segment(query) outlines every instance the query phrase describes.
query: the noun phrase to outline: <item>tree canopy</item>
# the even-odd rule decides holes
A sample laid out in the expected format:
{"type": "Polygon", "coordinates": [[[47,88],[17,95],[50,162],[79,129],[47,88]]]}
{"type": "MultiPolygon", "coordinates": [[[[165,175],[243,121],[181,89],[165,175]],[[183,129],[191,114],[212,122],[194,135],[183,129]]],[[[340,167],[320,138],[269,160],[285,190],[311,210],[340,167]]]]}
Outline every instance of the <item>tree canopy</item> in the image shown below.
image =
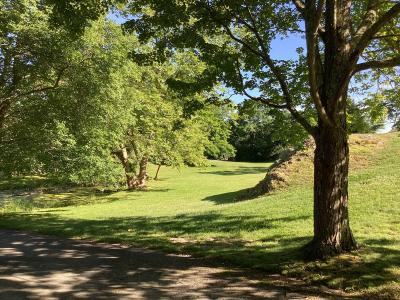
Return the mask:
{"type": "Polygon", "coordinates": [[[239,161],[270,161],[276,159],[280,153],[288,148],[301,148],[308,136],[307,132],[289,116],[287,112],[267,107],[261,103],[253,100],[247,100],[238,105],[238,116],[233,126],[230,140],[236,151],[235,159],[239,161]]]}
{"type": "Polygon", "coordinates": [[[0,25],[0,127],[7,115],[8,110],[13,103],[21,101],[28,96],[36,94],[37,95],[53,89],[58,86],[63,75],[69,67],[69,58],[66,56],[70,48],[72,39],[69,33],[62,28],[49,28],[49,9],[45,7],[40,7],[37,1],[27,0],[21,1],[1,1],[0,25]]]}
{"type": "MultiPolygon", "coordinates": [[[[49,22],[50,11],[37,7],[34,15],[27,14],[26,19],[15,19],[15,27],[24,29],[15,33],[15,40],[21,40],[25,31],[32,27],[37,37],[46,36],[46,41],[33,45],[43,51],[31,55],[27,42],[24,49],[27,53],[26,62],[20,69],[11,68],[11,80],[17,70],[27,82],[15,82],[15,94],[8,103],[0,134],[0,153],[1,170],[7,174],[40,174],[56,177],[60,180],[82,184],[119,184],[124,182],[123,176],[135,178],[139,175],[139,167],[142,160],[157,164],[178,167],[185,164],[194,165],[206,164],[205,154],[215,157],[230,156],[233,150],[228,143],[229,129],[222,115],[216,113],[221,109],[206,101],[206,97],[202,92],[185,98],[169,88],[165,81],[172,77],[187,77],[202,66],[186,53],[179,54],[164,63],[156,63],[146,66],[139,66],[129,59],[131,48],[140,48],[135,37],[124,34],[119,26],[103,18],[93,23],[80,36],[72,35],[63,29],[53,29],[49,22]],[[59,64],[63,66],[62,74],[56,74],[53,69],[59,64]],[[46,48],[46,43],[52,43],[54,38],[54,48],[46,48]],[[127,156],[125,162],[120,155],[122,149],[127,156]],[[60,32],[67,37],[63,41],[60,32]],[[41,17],[36,19],[36,13],[41,17]]],[[[27,10],[32,3],[21,7],[27,10]]],[[[6,77],[8,68],[1,74],[6,77]]],[[[32,31],[27,36],[34,37],[32,31]]]]}

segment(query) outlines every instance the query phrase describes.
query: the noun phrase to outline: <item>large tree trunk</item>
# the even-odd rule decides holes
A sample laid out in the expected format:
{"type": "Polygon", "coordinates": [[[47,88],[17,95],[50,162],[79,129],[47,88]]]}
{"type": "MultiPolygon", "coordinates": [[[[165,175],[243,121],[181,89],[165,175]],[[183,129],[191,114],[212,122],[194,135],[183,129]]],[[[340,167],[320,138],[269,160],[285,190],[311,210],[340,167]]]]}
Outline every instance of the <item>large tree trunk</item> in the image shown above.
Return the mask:
{"type": "Polygon", "coordinates": [[[148,177],[147,172],[148,158],[145,154],[142,158],[139,163],[139,173],[137,174],[134,167],[129,160],[129,154],[127,149],[125,146],[121,146],[121,149],[113,152],[118,158],[121,162],[123,166],[125,174],[127,187],[129,189],[133,189],[142,188],[146,187],[148,177]]]}
{"type": "Polygon", "coordinates": [[[320,126],[319,132],[316,137],[316,147],[314,161],[314,238],[309,247],[309,255],[314,258],[323,258],[355,249],[356,243],[351,231],[349,223],[348,204],[348,185],[349,151],[347,134],[342,130],[324,126],[320,126]]]}
{"type": "Polygon", "coordinates": [[[342,1],[327,1],[325,18],[327,38],[325,42],[324,55],[323,60],[319,53],[319,48],[314,33],[319,23],[314,27],[314,16],[310,14],[308,28],[308,52],[311,94],[318,110],[318,126],[314,134],[316,145],[314,160],[314,237],[308,248],[311,258],[323,258],[353,250],[357,247],[356,243],[350,228],[348,206],[348,190],[349,152],[346,115],[348,87],[354,66],[349,42],[351,29],[350,0],[342,1]]]}

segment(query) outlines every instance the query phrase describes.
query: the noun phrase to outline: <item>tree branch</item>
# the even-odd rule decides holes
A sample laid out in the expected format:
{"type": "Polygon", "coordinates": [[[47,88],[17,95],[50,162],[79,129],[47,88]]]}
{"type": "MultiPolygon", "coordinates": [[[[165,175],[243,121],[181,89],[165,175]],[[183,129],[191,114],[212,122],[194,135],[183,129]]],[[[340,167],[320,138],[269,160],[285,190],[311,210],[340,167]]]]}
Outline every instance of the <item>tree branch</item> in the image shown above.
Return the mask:
{"type": "Polygon", "coordinates": [[[322,121],[329,126],[334,127],[334,123],[328,115],[322,103],[319,92],[318,77],[317,78],[318,68],[317,59],[319,52],[317,55],[318,47],[318,30],[323,12],[324,0],[319,0],[316,8],[315,5],[315,1],[311,1],[307,2],[306,7],[305,14],[306,18],[305,22],[306,26],[307,43],[307,47],[308,77],[309,81],[311,98],[322,121]]]}
{"type": "Polygon", "coordinates": [[[252,24],[251,25],[244,21],[244,25],[253,33],[258,43],[261,50],[261,54],[263,59],[266,64],[270,69],[274,75],[278,82],[280,86],[287,104],[288,105],[292,105],[293,101],[287,84],[283,74],[280,69],[276,66],[274,62],[270,56],[263,40],[261,36],[257,27],[256,22],[250,11],[247,6],[248,13],[252,24]]]}
{"type": "MultiPolygon", "coordinates": [[[[302,15],[303,19],[306,20],[306,5],[303,1],[299,0],[292,0],[292,1],[301,15],[302,15]]],[[[325,30],[320,24],[318,27],[318,33],[322,40],[323,41],[325,42],[325,30]]],[[[321,5],[321,13],[322,15],[322,10],[323,8],[321,5]]]]}
{"type": "Polygon", "coordinates": [[[241,39],[235,36],[228,26],[221,24],[224,28],[229,36],[235,41],[239,43],[250,51],[254,54],[261,57],[262,59],[263,55],[263,54],[241,39]]]}
{"type": "Polygon", "coordinates": [[[380,2],[379,0],[369,0],[367,6],[367,10],[363,17],[363,18],[359,26],[354,35],[354,41],[358,41],[359,39],[373,23],[376,20],[377,16],[377,12],[380,2]]]}
{"type": "Polygon", "coordinates": [[[304,15],[305,5],[303,2],[304,1],[298,0],[292,0],[292,1],[296,7],[299,12],[303,15],[304,15]]]}
{"type": "Polygon", "coordinates": [[[384,35],[378,35],[373,37],[372,39],[382,39],[394,37],[400,37],[400,34],[388,34],[384,35]]]}
{"type": "Polygon", "coordinates": [[[241,92],[250,99],[257,101],[263,102],[265,104],[274,108],[280,109],[284,109],[288,107],[287,106],[286,104],[278,104],[266,99],[262,97],[256,97],[249,94],[246,90],[244,77],[243,76],[240,69],[240,64],[238,60],[236,60],[236,66],[237,72],[239,79],[239,83],[241,87],[241,92]]]}
{"type": "Polygon", "coordinates": [[[294,107],[290,106],[288,106],[287,109],[291,114],[296,121],[302,125],[305,130],[315,138],[317,134],[317,127],[311,125],[294,107]]]}
{"type": "Polygon", "coordinates": [[[24,93],[20,93],[16,95],[13,96],[15,97],[21,97],[36,93],[39,93],[54,89],[58,87],[61,80],[63,74],[68,67],[69,66],[64,66],[59,72],[55,81],[53,85],[49,86],[42,87],[30,90],[30,91],[24,93]]]}
{"type": "MultiPolygon", "coordinates": [[[[270,69],[281,87],[286,104],[282,105],[276,104],[265,98],[252,96],[243,88],[243,94],[244,94],[251,99],[255,100],[276,108],[288,110],[297,122],[298,121],[314,138],[316,134],[316,128],[311,125],[293,106],[293,100],[290,91],[283,73],[281,71],[275,64],[270,56],[262,38],[257,28],[255,20],[247,6],[247,8],[251,22],[251,25],[247,22],[239,17],[235,17],[253,33],[258,43],[258,45],[261,50],[255,49],[250,45],[241,39],[235,36],[227,24],[216,18],[213,15],[211,8],[206,6],[211,18],[222,26],[230,37],[235,41],[239,43],[254,54],[260,57],[270,69]]],[[[240,72],[240,67],[238,64],[240,79],[241,77],[242,85],[244,87],[243,77],[240,72]]]]}
{"type": "Polygon", "coordinates": [[[354,74],[358,72],[363,71],[370,69],[390,68],[398,66],[400,66],[400,56],[389,59],[378,61],[370,61],[358,64],[357,64],[353,73],[354,74]]]}
{"type": "Polygon", "coordinates": [[[315,138],[316,134],[317,129],[308,122],[290,103],[280,104],[275,103],[272,101],[263,97],[256,97],[249,94],[246,90],[243,76],[241,73],[240,69],[240,65],[238,61],[236,61],[236,65],[240,84],[242,89],[241,92],[250,99],[265,104],[270,107],[278,109],[285,109],[289,111],[294,119],[303,126],[304,129],[315,138]]]}
{"type": "Polygon", "coordinates": [[[363,52],[375,35],[389,22],[400,14],[400,2],[394,5],[376,21],[366,29],[363,29],[363,32],[357,43],[353,46],[352,53],[350,57],[350,61],[355,63],[358,59],[359,55],[363,52]]]}

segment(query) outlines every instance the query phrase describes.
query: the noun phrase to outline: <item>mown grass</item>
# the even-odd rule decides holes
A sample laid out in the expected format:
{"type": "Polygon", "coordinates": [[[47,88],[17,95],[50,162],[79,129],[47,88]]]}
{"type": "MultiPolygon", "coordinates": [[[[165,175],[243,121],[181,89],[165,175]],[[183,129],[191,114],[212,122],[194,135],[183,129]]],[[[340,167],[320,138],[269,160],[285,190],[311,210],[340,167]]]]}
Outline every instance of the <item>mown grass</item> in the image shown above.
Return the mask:
{"type": "MultiPolygon", "coordinates": [[[[116,242],[212,257],[236,265],[258,268],[271,272],[278,272],[299,278],[306,284],[324,285],[345,291],[349,295],[362,295],[362,297],[396,299],[400,297],[400,137],[398,133],[374,136],[380,143],[355,142],[351,150],[354,158],[353,169],[350,178],[350,211],[351,225],[361,249],[353,254],[347,254],[326,261],[308,262],[303,260],[300,249],[312,238],[312,185],[308,177],[270,195],[252,200],[237,201],[236,197],[245,189],[254,185],[263,177],[268,163],[256,163],[212,162],[212,167],[205,168],[161,169],[160,180],[151,182],[149,191],[132,192],[124,191],[108,194],[95,193],[85,189],[49,194],[44,193],[29,195],[26,201],[37,204],[12,206],[12,210],[4,208],[0,221],[0,227],[21,229],[63,236],[116,242]]],[[[304,174],[310,174],[311,165],[302,164],[304,174]]],[[[25,196],[19,196],[18,200],[22,203],[25,196]]],[[[369,140],[358,136],[362,140],[369,140]]]]}

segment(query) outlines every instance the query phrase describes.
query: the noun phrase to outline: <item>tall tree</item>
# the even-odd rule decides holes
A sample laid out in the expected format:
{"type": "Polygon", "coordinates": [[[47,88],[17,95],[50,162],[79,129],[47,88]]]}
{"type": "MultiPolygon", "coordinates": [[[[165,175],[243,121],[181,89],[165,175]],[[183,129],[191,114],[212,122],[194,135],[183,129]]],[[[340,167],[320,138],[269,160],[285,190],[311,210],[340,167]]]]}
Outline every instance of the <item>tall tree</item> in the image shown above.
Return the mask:
{"type": "MultiPolygon", "coordinates": [[[[8,116],[4,121],[4,125],[0,130],[0,172],[8,174],[39,174],[55,177],[59,180],[87,185],[102,184],[125,184],[130,188],[137,188],[146,186],[148,162],[172,166],[205,164],[206,160],[204,154],[207,149],[213,149],[213,155],[232,147],[227,142],[229,128],[223,119],[219,118],[215,107],[207,103],[205,95],[201,93],[187,97],[181,96],[167,86],[166,82],[168,78],[186,77],[202,67],[188,55],[178,54],[172,60],[162,64],[154,63],[149,66],[139,66],[128,58],[130,48],[139,46],[135,37],[124,34],[119,26],[103,18],[90,24],[83,34],[67,41],[62,51],[63,62],[68,62],[68,67],[64,72],[57,89],[51,88],[26,94],[23,98],[19,98],[8,108],[8,116]]],[[[49,27],[43,26],[39,32],[44,35],[49,27]]],[[[42,10],[42,14],[50,13],[42,10]]],[[[21,90],[27,87],[21,86],[21,90]]]]}
{"type": "Polygon", "coordinates": [[[138,33],[143,42],[152,39],[158,46],[158,54],[168,54],[178,47],[191,49],[209,65],[196,85],[206,85],[219,78],[239,93],[274,108],[285,109],[314,137],[316,144],[314,163],[314,237],[306,249],[312,257],[324,257],[355,249],[356,243],[350,228],[348,208],[348,179],[349,153],[346,114],[349,83],[354,74],[371,69],[396,67],[400,64],[400,55],[387,45],[398,44],[400,31],[399,25],[400,3],[393,1],[370,0],[364,1],[338,0],[282,0],[272,1],[250,0],[187,0],[138,0],[128,2],[128,11],[135,17],[125,25],[138,33]],[[299,59],[282,61],[270,57],[271,41],[278,37],[284,37],[295,32],[300,32],[305,36],[306,50],[299,49],[299,59]],[[303,112],[313,103],[314,115],[308,116],[303,112]]]}
{"type": "Polygon", "coordinates": [[[43,94],[58,87],[64,75],[70,64],[65,54],[76,39],[83,34],[85,29],[91,22],[106,14],[111,6],[120,1],[102,0],[89,0],[85,1],[71,0],[19,0],[15,1],[1,0],[0,5],[0,128],[11,106],[17,101],[23,101],[26,97],[43,94]]]}
{"type": "Polygon", "coordinates": [[[209,103],[203,111],[203,130],[208,131],[208,139],[209,141],[206,146],[206,156],[211,159],[227,160],[235,156],[235,149],[229,140],[233,125],[233,120],[236,116],[235,107],[232,103],[224,101],[221,104],[221,99],[218,98],[219,102],[212,104],[209,103]]]}
{"type": "Polygon", "coordinates": [[[225,122],[217,114],[219,108],[207,102],[204,93],[199,93],[186,97],[177,93],[166,84],[168,78],[186,77],[200,68],[199,63],[190,59],[190,53],[176,53],[172,59],[161,64],[155,62],[148,66],[142,66],[140,78],[131,83],[135,88],[135,100],[129,109],[132,117],[131,123],[126,124],[124,141],[113,152],[122,164],[125,171],[126,181],[128,189],[142,188],[146,186],[148,161],[155,164],[177,167],[184,165],[198,166],[206,163],[205,153],[211,153],[216,156],[229,155],[233,150],[227,141],[229,134],[229,126],[225,126],[225,122]]]}

